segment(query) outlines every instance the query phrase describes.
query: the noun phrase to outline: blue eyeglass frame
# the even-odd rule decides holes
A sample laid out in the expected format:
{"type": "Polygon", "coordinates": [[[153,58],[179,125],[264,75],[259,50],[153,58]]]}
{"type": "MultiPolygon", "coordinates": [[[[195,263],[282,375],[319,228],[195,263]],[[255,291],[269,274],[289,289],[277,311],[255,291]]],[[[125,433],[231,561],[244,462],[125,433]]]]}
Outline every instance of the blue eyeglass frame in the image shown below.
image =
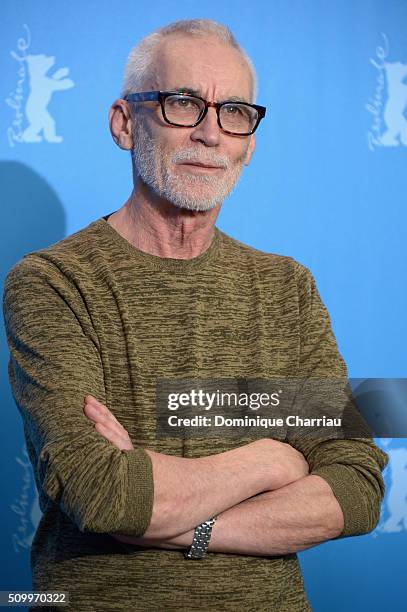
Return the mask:
{"type": "Polygon", "coordinates": [[[266,113],[266,107],[239,101],[209,102],[202,97],[185,92],[175,91],[148,91],[128,94],[123,99],[129,102],[156,101],[160,102],[163,118],[168,124],[180,127],[195,127],[203,120],[207,113],[210,106],[216,108],[218,125],[223,132],[238,136],[248,136],[253,134],[264,117],[266,113]],[[178,95],[198,99],[204,103],[204,107],[201,115],[195,123],[187,126],[175,123],[169,120],[165,113],[165,102],[166,98],[173,95],[178,95]],[[232,132],[224,129],[221,124],[220,117],[220,108],[227,104],[233,104],[237,105],[242,104],[254,108],[257,112],[257,120],[254,126],[250,132],[242,133],[232,132]]]}

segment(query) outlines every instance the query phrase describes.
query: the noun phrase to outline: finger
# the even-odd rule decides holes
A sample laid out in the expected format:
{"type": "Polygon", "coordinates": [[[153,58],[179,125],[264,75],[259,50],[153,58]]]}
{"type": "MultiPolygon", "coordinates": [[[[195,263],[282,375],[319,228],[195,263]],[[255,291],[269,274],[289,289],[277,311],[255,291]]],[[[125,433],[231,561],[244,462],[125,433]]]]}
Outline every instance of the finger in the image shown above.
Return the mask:
{"type": "Polygon", "coordinates": [[[98,423],[111,431],[111,435],[115,436],[115,439],[122,439],[127,448],[132,449],[133,447],[128,432],[108,409],[92,395],[87,395],[85,398],[84,412],[93,422],[98,423]]]}
{"type": "Polygon", "coordinates": [[[101,412],[110,412],[106,406],[101,402],[97,400],[94,396],[88,395],[84,397],[84,405],[92,405],[100,409],[101,412]]]}
{"type": "Polygon", "coordinates": [[[118,435],[117,432],[104,425],[101,423],[96,423],[95,428],[102,436],[121,450],[132,450],[133,446],[130,439],[126,439],[118,435]]]}
{"type": "Polygon", "coordinates": [[[111,431],[114,435],[125,439],[129,438],[128,433],[116,420],[112,420],[108,415],[102,413],[92,404],[87,404],[84,408],[85,415],[96,424],[102,425],[102,426],[111,431]]]}
{"type": "Polygon", "coordinates": [[[95,424],[96,430],[104,436],[104,437],[123,450],[130,450],[134,448],[127,432],[120,424],[108,418],[105,414],[101,414],[99,410],[92,404],[87,404],[84,409],[85,413],[95,424]]]}
{"type": "Polygon", "coordinates": [[[84,411],[85,415],[93,421],[95,422],[99,422],[103,423],[107,421],[106,417],[97,407],[92,404],[86,404],[84,407],[84,411]]]}
{"type": "Polygon", "coordinates": [[[95,423],[95,427],[96,431],[102,435],[110,442],[111,442],[119,448],[124,449],[129,449],[133,448],[130,438],[127,436],[124,437],[117,432],[117,430],[113,429],[108,425],[100,423],[95,423]]]}
{"type": "Polygon", "coordinates": [[[88,406],[94,406],[98,411],[100,415],[103,415],[108,418],[115,422],[123,431],[123,432],[127,432],[123,426],[116,418],[112,412],[103,404],[96,399],[93,395],[85,395],[85,408],[88,406]]]}

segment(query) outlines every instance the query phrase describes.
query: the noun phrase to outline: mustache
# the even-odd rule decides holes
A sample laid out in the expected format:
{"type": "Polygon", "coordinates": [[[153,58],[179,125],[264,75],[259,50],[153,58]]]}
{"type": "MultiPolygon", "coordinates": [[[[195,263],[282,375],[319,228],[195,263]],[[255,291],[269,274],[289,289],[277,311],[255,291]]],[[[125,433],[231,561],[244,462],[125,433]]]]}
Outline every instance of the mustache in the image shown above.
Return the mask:
{"type": "Polygon", "coordinates": [[[173,155],[172,160],[175,163],[182,163],[184,162],[197,163],[215,166],[226,169],[230,168],[230,160],[226,156],[222,156],[215,154],[207,155],[209,154],[202,155],[202,153],[189,149],[178,151],[173,155]]]}

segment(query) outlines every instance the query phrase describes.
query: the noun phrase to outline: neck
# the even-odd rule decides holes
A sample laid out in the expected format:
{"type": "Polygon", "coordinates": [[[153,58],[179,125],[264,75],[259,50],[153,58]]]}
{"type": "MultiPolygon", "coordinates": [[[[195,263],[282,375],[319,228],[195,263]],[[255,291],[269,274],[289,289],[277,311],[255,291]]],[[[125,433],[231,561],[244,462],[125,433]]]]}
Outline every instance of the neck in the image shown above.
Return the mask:
{"type": "Polygon", "coordinates": [[[198,256],[208,249],[213,237],[215,222],[220,210],[220,204],[207,211],[192,211],[180,208],[152,193],[150,189],[141,181],[137,181],[132,193],[124,205],[109,217],[108,222],[112,227],[135,247],[144,252],[165,258],[188,259],[198,256]]]}

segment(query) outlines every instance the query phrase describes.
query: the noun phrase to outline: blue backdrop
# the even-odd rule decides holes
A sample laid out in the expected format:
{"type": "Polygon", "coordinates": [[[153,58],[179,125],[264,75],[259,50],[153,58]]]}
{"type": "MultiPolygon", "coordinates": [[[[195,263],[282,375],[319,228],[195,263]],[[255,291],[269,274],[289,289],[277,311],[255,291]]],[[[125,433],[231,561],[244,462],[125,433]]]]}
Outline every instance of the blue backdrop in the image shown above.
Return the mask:
{"type": "MultiPolygon", "coordinates": [[[[195,0],[146,3],[121,0],[119,7],[111,1],[65,2],[10,0],[1,3],[0,64],[1,68],[0,167],[2,205],[0,283],[11,266],[27,252],[54,242],[123,205],[131,190],[130,156],[112,143],[106,117],[111,102],[119,96],[124,65],[130,48],[143,36],[162,25],[181,18],[210,17],[228,25],[254,61],[259,76],[259,103],[268,106],[268,113],[257,134],[257,147],[253,160],[219,216],[218,227],[239,240],[264,250],[293,256],[312,270],[329,311],[341,352],[353,377],[406,377],[407,309],[406,271],[407,115],[407,2],[403,0],[291,0],[223,2],[208,0],[197,9],[195,0]]],[[[324,544],[300,554],[308,595],[315,612],[405,610],[405,549],[407,542],[407,440],[390,439],[379,441],[391,457],[385,473],[387,492],[380,524],[372,534],[324,544]]],[[[26,455],[20,418],[12,400],[7,378],[8,351],[1,327],[0,367],[1,417],[0,440],[2,505],[1,509],[0,590],[30,589],[29,548],[39,516],[31,469],[26,455]]]]}

